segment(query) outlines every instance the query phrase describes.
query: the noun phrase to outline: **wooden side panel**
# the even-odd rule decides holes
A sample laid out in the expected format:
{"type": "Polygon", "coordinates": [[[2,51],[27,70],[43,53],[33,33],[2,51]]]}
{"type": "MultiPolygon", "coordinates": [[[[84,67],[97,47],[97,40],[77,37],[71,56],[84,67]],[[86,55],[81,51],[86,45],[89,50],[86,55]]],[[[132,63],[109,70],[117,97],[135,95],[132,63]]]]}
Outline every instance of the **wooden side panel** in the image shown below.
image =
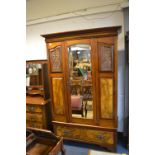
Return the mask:
{"type": "Polygon", "coordinates": [[[109,78],[101,78],[100,81],[100,95],[101,99],[100,97],[101,113],[101,118],[113,118],[113,80],[109,78]]]}
{"type": "Polygon", "coordinates": [[[64,113],[64,100],[63,91],[64,93],[63,84],[63,78],[52,78],[52,82],[53,96],[54,114],[55,112],[55,114],[59,114],[63,115],[64,113]]]}

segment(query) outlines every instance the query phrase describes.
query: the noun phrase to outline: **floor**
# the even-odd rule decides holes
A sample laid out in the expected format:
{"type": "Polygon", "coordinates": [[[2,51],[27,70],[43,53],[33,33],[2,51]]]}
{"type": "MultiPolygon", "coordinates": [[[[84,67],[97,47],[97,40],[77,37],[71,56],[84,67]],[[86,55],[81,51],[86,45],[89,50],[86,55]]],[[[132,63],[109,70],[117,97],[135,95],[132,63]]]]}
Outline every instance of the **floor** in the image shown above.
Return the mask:
{"type": "MultiPolygon", "coordinates": [[[[90,149],[102,151],[106,151],[105,149],[99,146],[95,145],[88,144],[76,142],[66,141],[65,139],[64,143],[64,147],[66,151],[66,155],[88,155],[88,150],[90,149]]],[[[117,148],[117,153],[122,153],[129,154],[129,151],[128,150],[123,143],[124,142],[118,141],[117,148]]]]}

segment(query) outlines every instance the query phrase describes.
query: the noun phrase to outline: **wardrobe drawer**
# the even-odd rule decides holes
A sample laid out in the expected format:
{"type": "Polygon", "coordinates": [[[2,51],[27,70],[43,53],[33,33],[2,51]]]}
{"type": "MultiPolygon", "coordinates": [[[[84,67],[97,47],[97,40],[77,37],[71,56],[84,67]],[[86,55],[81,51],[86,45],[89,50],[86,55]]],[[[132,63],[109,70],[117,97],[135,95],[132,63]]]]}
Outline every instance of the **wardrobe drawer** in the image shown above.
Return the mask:
{"type": "Polygon", "coordinates": [[[26,111],[29,112],[42,112],[43,111],[42,106],[34,105],[26,105],[26,111]]]}
{"type": "Polygon", "coordinates": [[[42,114],[32,113],[34,114],[28,113],[26,115],[26,119],[27,121],[38,122],[42,122],[43,121],[43,117],[42,114]]]}
{"type": "Polygon", "coordinates": [[[40,128],[44,128],[42,123],[37,122],[33,122],[27,121],[26,123],[26,127],[40,128]]]}
{"type": "Polygon", "coordinates": [[[61,136],[67,138],[89,142],[102,145],[102,144],[106,144],[113,145],[114,143],[114,132],[104,131],[92,129],[87,128],[75,127],[67,126],[69,127],[64,126],[60,126],[56,125],[55,128],[56,135],[61,136]]]}
{"type": "Polygon", "coordinates": [[[62,126],[55,126],[55,129],[56,135],[68,138],[78,139],[80,136],[80,130],[75,128],[62,126]]]}
{"type": "Polygon", "coordinates": [[[98,144],[114,144],[114,134],[113,132],[103,131],[98,130],[86,129],[81,129],[81,134],[80,138],[85,141],[92,142],[98,144]]]}

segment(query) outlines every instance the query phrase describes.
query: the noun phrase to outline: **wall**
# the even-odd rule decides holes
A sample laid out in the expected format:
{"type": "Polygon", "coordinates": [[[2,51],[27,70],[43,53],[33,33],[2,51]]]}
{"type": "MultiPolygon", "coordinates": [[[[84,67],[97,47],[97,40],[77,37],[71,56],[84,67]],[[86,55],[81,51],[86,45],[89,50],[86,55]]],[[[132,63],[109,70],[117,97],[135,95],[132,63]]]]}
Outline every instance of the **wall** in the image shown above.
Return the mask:
{"type": "MultiPolygon", "coordinates": [[[[128,135],[129,127],[129,59],[128,61],[129,57],[129,53],[127,51],[129,50],[125,50],[125,72],[124,77],[125,81],[124,82],[124,89],[125,87],[124,92],[125,94],[124,99],[125,97],[124,106],[124,135],[126,136],[128,135]]],[[[124,14],[124,32],[126,32],[124,33],[129,32],[129,8],[125,8],[124,10],[123,8],[124,14]]]]}
{"type": "Polygon", "coordinates": [[[64,14],[71,12],[77,12],[81,9],[84,13],[86,10],[95,9],[97,8],[99,11],[103,6],[105,11],[107,7],[111,7],[113,5],[122,5],[129,0],[78,0],[78,2],[77,4],[77,0],[27,0],[26,5],[26,17],[27,21],[30,21],[38,19],[52,17],[52,16],[56,16],[64,14]]]}
{"type": "Polygon", "coordinates": [[[108,12],[104,13],[100,13],[92,15],[83,16],[75,17],[53,21],[46,22],[38,24],[31,25],[27,25],[27,37],[26,56],[26,60],[39,59],[46,59],[46,47],[44,39],[39,35],[44,34],[53,33],[67,31],[75,30],[86,29],[101,27],[118,26],[122,26],[122,29],[118,36],[118,63],[119,61],[118,68],[118,131],[122,132],[123,130],[123,124],[124,102],[124,25],[123,12],[121,9],[120,11],[108,12]]]}
{"type": "Polygon", "coordinates": [[[129,7],[123,9],[124,15],[124,30],[125,32],[129,31],[129,7]]]}

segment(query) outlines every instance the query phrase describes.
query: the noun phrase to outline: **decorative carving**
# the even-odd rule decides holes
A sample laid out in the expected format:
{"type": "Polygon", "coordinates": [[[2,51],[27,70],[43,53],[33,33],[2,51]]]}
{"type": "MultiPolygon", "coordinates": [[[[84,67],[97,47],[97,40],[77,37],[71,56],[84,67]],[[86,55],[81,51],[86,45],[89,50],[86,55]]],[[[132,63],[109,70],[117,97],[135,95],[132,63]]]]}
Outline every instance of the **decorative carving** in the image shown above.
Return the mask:
{"type": "Polygon", "coordinates": [[[63,90],[63,79],[61,78],[53,78],[52,80],[53,94],[53,98],[54,112],[56,114],[62,114],[63,116],[64,112],[64,105],[63,90]]]}
{"type": "Polygon", "coordinates": [[[51,72],[62,72],[62,50],[61,46],[59,46],[53,49],[50,49],[50,58],[51,72]]]}
{"type": "Polygon", "coordinates": [[[101,95],[100,93],[101,98],[100,102],[101,106],[101,118],[113,118],[113,80],[109,78],[101,78],[100,81],[100,91],[101,95]]]}
{"type": "Polygon", "coordinates": [[[100,71],[112,71],[113,69],[113,46],[107,45],[99,45],[99,56],[100,54],[99,58],[100,66],[99,64],[100,71]]]}

